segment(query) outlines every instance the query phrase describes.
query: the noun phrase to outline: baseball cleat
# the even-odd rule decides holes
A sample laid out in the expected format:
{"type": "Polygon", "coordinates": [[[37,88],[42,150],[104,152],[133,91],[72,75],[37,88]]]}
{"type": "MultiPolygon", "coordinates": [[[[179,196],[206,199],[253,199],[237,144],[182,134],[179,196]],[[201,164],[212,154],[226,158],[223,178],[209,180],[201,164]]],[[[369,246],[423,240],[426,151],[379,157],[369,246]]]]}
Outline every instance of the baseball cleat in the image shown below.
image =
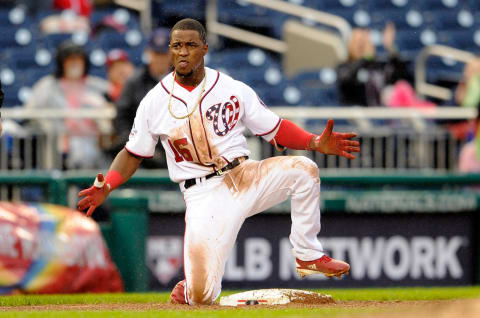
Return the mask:
{"type": "Polygon", "coordinates": [[[315,260],[309,261],[303,261],[296,258],[296,270],[300,277],[304,278],[309,275],[314,274],[323,274],[329,278],[334,277],[340,277],[344,274],[348,274],[350,267],[348,263],[338,260],[333,259],[326,255],[325,255],[320,258],[315,260]]]}
{"type": "Polygon", "coordinates": [[[170,296],[170,302],[173,304],[187,304],[186,300],[185,299],[185,280],[182,280],[177,283],[173,289],[170,296]]]}

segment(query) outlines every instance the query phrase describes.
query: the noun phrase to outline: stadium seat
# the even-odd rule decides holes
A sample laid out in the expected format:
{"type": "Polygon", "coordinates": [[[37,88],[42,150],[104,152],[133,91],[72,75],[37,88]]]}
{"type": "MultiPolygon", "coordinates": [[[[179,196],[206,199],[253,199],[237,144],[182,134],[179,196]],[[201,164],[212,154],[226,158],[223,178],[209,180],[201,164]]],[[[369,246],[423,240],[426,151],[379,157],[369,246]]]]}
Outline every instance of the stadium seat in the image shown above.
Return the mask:
{"type": "Polygon", "coordinates": [[[397,32],[396,39],[396,43],[400,52],[405,55],[414,58],[417,54],[424,46],[421,40],[421,34],[417,31],[411,30],[413,31],[405,31],[397,32]]]}
{"type": "Polygon", "coordinates": [[[131,47],[127,48],[127,51],[129,55],[130,60],[134,65],[138,66],[142,64],[143,64],[143,59],[144,47],[142,44],[140,47],[140,45],[136,47],[131,47]]]}
{"type": "Polygon", "coordinates": [[[328,12],[333,11],[349,10],[353,10],[356,9],[360,1],[358,0],[324,0],[322,1],[314,1],[317,3],[316,8],[319,10],[323,10],[328,12]]]}
{"type": "Polygon", "coordinates": [[[4,26],[0,28],[0,46],[2,49],[15,48],[19,48],[32,47],[34,42],[34,35],[32,31],[28,28],[19,27],[13,26],[4,26]]]}
{"type": "Polygon", "coordinates": [[[50,50],[54,52],[61,43],[67,40],[71,40],[72,38],[72,34],[70,33],[51,33],[53,34],[48,34],[44,36],[44,40],[50,50]]]}
{"type": "Polygon", "coordinates": [[[380,10],[376,10],[371,13],[372,26],[379,28],[383,26],[389,22],[393,22],[398,30],[413,30],[422,28],[424,25],[424,18],[422,12],[415,10],[410,10],[400,9],[396,9],[380,10]]]}
{"type": "Polygon", "coordinates": [[[219,13],[218,17],[220,22],[251,28],[263,28],[271,31],[274,25],[273,20],[274,22],[275,17],[282,14],[259,6],[249,4],[245,5],[240,4],[242,1],[227,0],[219,2],[219,13]]]}
{"type": "Polygon", "coordinates": [[[24,26],[30,23],[30,16],[25,8],[21,7],[15,7],[11,8],[0,8],[0,26],[24,26]]]}
{"type": "Polygon", "coordinates": [[[451,30],[447,31],[442,31],[438,33],[439,44],[442,44],[454,47],[463,50],[473,51],[478,50],[479,46],[476,43],[474,37],[475,33],[469,30],[451,30]]]}
{"type": "MultiPolygon", "coordinates": [[[[205,9],[206,1],[163,1],[161,4],[162,15],[167,17],[184,18],[188,17],[201,20],[204,20],[205,14],[205,9]]],[[[225,1],[219,1],[219,3],[225,1]]]]}
{"type": "Polygon", "coordinates": [[[101,33],[96,41],[103,49],[107,51],[114,48],[121,48],[123,49],[128,47],[129,46],[126,40],[126,34],[124,33],[119,33],[118,31],[114,30],[106,30],[101,33]]]}
{"type": "Polygon", "coordinates": [[[378,10],[406,10],[412,6],[413,0],[371,0],[366,3],[367,7],[370,12],[374,12],[378,10]]]}
{"type": "Polygon", "coordinates": [[[96,9],[92,11],[92,13],[90,17],[90,22],[92,26],[94,26],[99,23],[106,17],[113,14],[116,8],[114,7],[106,7],[102,8],[96,8],[96,9]]]}
{"type": "Polygon", "coordinates": [[[476,11],[480,11],[480,2],[477,0],[464,0],[468,3],[468,7],[473,10],[476,11]]]}
{"type": "Polygon", "coordinates": [[[464,1],[462,0],[424,0],[420,1],[415,1],[415,5],[414,6],[421,10],[451,10],[459,7],[459,4],[464,1]]]}
{"type": "Polygon", "coordinates": [[[17,106],[21,104],[18,94],[19,91],[21,86],[20,83],[15,83],[11,85],[3,85],[3,80],[2,82],[2,87],[4,91],[5,95],[4,100],[4,106],[6,107],[10,107],[17,106]]]}
{"type": "Polygon", "coordinates": [[[428,24],[433,26],[437,30],[458,30],[465,29],[469,30],[473,28],[475,23],[473,15],[469,11],[463,10],[458,11],[454,10],[444,11],[446,10],[438,10],[434,11],[425,11],[424,15],[428,24]]]}
{"type": "Polygon", "coordinates": [[[336,85],[329,85],[331,86],[320,88],[312,88],[304,87],[300,86],[300,91],[301,89],[302,95],[303,105],[310,106],[336,106],[340,104],[338,92],[338,89],[336,85]]]}
{"type": "Polygon", "coordinates": [[[294,77],[294,81],[300,89],[302,94],[303,105],[312,106],[326,106],[339,105],[340,101],[339,100],[337,85],[336,86],[337,75],[335,70],[330,68],[323,68],[325,69],[314,70],[300,73],[294,77]]]}
{"type": "Polygon", "coordinates": [[[120,25],[123,25],[127,27],[127,29],[140,29],[140,25],[138,20],[139,20],[136,12],[129,10],[125,8],[111,7],[105,7],[107,8],[95,9],[90,16],[90,24],[95,27],[102,23],[102,21],[108,17],[113,19],[117,23],[120,25]]]}

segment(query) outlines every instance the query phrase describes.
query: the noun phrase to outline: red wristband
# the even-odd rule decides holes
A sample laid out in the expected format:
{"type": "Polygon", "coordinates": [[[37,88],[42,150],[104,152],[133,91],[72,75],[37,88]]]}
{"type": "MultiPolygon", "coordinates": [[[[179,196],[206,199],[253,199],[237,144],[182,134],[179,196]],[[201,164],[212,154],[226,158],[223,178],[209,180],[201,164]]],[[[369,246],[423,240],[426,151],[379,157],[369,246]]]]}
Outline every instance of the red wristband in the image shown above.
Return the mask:
{"type": "Polygon", "coordinates": [[[314,134],[308,132],[298,126],[289,120],[283,119],[277,132],[275,136],[271,142],[275,142],[279,145],[292,149],[299,150],[304,150],[309,149],[310,143],[314,134]]]}
{"type": "Polygon", "coordinates": [[[121,175],[118,171],[114,170],[109,170],[105,178],[106,183],[109,185],[111,191],[112,190],[113,190],[119,186],[123,183],[123,179],[121,175]]]}

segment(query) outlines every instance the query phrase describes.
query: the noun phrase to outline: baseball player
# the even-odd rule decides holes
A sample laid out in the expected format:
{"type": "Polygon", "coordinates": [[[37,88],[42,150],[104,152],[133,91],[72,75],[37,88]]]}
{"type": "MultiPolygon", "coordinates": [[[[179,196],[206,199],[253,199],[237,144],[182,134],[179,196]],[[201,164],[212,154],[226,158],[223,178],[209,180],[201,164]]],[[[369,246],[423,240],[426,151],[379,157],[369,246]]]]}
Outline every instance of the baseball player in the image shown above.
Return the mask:
{"type": "Polygon", "coordinates": [[[320,273],[329,276],[340,276],[348,272],[350,267],[347,263],[333,259],[324,254],[322,246],[317,237],[320,230],[320,182],[318,168],[314,162],[303,156],[284,156],[255,161],[248,158],[250,153],[243,132],[247,128],[255,134],[279,147],[317,151],[355,159],[354,152],[360,152],[358,141],[350,140],[357,134],[332,132],[334,122],[330,119],[322,135],[315,135],[305,131],[287,120],[279,118],[275,113],[268,109],[249,86],[213,69],[204,66],[204,58],[208,50],[205,29],[197,20],[184,19],[175,24],[170,33],[170,54],[174,71],[164,77],[144,98],[139,105],[128,142],[115,158],[106,176],[99,173],[93,186],[80,192],[78,207],[89,215],[104,201],[109,194],[132,176],[143,158],[152,158],[156,144],[160,140],[166,152],[170,179],[179,184],[186,203],[184,250],[184,262],[185,278],[174,287],[171,296],[171,302],[187,304],[212,304],[219,294],[226,261],[235,241],[240,228],[246,218],[265,210],[291,197],[292,224],[290,238],[297,264],[297,272],[302,276],[320,273]]]}

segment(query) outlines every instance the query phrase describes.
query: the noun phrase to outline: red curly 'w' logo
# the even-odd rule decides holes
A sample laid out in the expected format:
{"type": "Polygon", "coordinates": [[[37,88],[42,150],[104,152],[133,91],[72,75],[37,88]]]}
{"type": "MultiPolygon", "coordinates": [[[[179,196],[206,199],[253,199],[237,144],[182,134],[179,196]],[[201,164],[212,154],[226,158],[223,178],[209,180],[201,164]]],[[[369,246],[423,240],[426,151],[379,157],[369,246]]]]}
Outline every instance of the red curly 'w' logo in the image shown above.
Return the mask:
{"type": "Polygon", "coordinates": [[[240,107],[239,102],[237,97],[231,96],[229,101],[223,104],[221,103],[216,104],[210,107],[209,108],[206,113],[206,117],[209,121],[213,121],[214,132],[219,136],[224,136],[231,130],[232,130],[238,121],[240,111],[240,107]]]}

